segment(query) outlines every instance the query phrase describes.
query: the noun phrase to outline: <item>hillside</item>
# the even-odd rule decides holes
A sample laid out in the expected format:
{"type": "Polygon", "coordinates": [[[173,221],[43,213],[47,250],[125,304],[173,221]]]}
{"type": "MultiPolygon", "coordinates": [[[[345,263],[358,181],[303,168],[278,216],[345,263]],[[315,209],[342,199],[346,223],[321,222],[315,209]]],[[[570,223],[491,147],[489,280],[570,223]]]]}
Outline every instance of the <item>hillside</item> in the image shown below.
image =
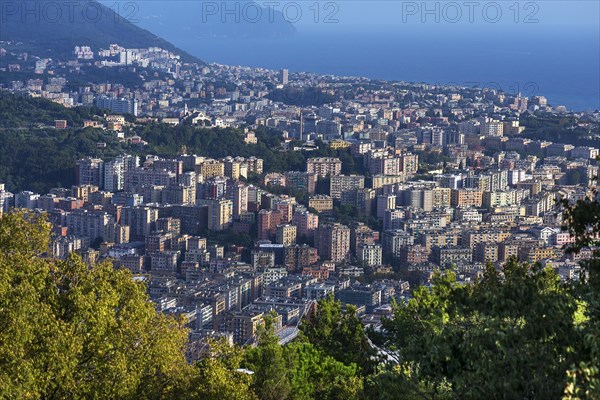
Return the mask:
{"type": "Polygon", "coordinates": [[[204,64],[200,60],[150,32],[135,25],[109,8],[94,0],[82,2],[49,2],[29,0],[17,2],[3,2],[0,8],[0,39],[4,42],[15,41],[24,43],[27,51],[38,56],[63,59],[70,58],[75,46],[90,45],[95,52],[100,48],[106,48],[114,42],[128,48],[160,47],[181,55],[183,61],[204,64]]]}
{"type": "Polygon", "coordinates": [[[256,130],[258,144],[246,144],[241,130],[230,128],[199,128],[184,124],[174,127],[162,124],[150,124],[133,128],[132,132],[140,135],[148,144],[142,148],[120,141],[108,131],[82,127],[84,120],[103,114],[102,110],[87,107],[65,108],[46,99],[0,93],[0,182],[5,183],[10,191],[31,190],[43,193],[53,187],[74,185],[73,168],[77,159],[89,156],[108,158],[124,153],[142,155],[152,154],[164,157],[176,157],[184,146],[191,153],[214,158],[229,156],[256,157],[263,159],[265,171],[280,172],[303,169],[307,158],[312,156],[339,157],[344,163],[343,172],[347,174],[365,173],[347,149],[334,150],[324,146],[313,152],[280,151],[281,133],[264,127],[256,130]],[[54,119],[66,119],[69,129],[59,130],[53,128],[54,119]],[[106,147],[97,148],[97,142],[106,143],[106,147]]]}
{"type": "Polygon", "coordinates": [[[65,108],[64,106],[43,98],[36,98],[0,92],[0,129],[28,129],[38,126],[54,126],[54,120],[61,119],[67,120],[69,127],[78,126],[82,126],[84,120],[91,119],[96,115],[103,115],[102,110],[90,107],[65,108]]]}

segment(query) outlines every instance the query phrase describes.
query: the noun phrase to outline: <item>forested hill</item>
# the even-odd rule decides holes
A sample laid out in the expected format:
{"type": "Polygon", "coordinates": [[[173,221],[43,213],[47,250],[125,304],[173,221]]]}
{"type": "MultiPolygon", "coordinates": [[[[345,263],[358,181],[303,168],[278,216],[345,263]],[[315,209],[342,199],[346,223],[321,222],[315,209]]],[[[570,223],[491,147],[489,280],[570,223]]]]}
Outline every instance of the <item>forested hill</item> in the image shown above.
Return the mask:
{"type": "Polygon", "coordinates": [[[111,157],[129,150],[130,146],[126,143],[118,140],[115,135],[100,129],[83,128],[83,121],[102,114],[97,108],[79,107],[69,109],[45,99],[12,95],[0,92],[0,182],[5,184],[9,190],[31,190],[45,193],[52,187],[68,187],[75,183],[74,166],[77,159],[87,156],[111,157]],[[69,128],[58,130],[54,128],[54,122],[57,118],[67,120],[69,128]],[[107,143],[106,148],[98,148],[97,143],[107,143]]]}
{"type": "Polygon", "coordinates": [[[159,47],[179,54],[184,62],[204,63],[200,60],[150,32],[135,25],[127,20],[130,10],[121,5],[120,14],[94,0],[75,2],[50,2],[35,0],[25,0],[16,2],[1,1],[0,12],[0,37],[2,41],[16,41],[25,43],[29,52],[41,57],[60,58],[70,57],[75,46],[89,45],[95,51],[115,43],[127,48],[138,48],[159,47]]]}
{"type": "Polygon", "coordinates": [[[96,117],[100,119],[105,111],[88,107],[67,108],[45,99],[20,96],[0,92],[0,182],[6,183],[8,191],[31,190],[44,193],[51,188],[59,186],[68,187],[75,183],[73,170],[76,160],[90,156],[108,159],[123,153],[142,155],[152,154],[164,157],[175,157],[185,151],[189,153],[215,158],[230,156],[255,156],[264,160],[265,172],[281,172],[305,169],[307,157],[328,156],[339,157],[343,162],[343,174],[364,173],[362,165],[353,158],[348,149],[332,149],[325,145],[312,152],[281,150],[281,132],[262,127],[256,130],[258,144],[245,144],[243,131],[239,129],[195,127],[185,123],[175,127],[161,123],[139,124],[127,129],[127,137],[137,134],[148,144],[142,147],[117,138],[113,132],[90,128],[83,128],[83,121],[96,117]],[[54,129],[55,119],[67,119],[68,129],[54,129]],[[98,147],[99,142],[107,145],[98,147]]]}
{"type": "Polygon", "coordinates": [[[67,120],[69,126],[82,126],[84,120],[89,119],[96,115],[103,115],[102,111],[94,107],[84,107],[66,108],[63,106],[46,99],[10,94],[6,92],[0,92],[0,128],[7,129],[30,128],[37,126],[49,125],[53,126],[55,120],[59,119],[63,120],[67,120]]]}

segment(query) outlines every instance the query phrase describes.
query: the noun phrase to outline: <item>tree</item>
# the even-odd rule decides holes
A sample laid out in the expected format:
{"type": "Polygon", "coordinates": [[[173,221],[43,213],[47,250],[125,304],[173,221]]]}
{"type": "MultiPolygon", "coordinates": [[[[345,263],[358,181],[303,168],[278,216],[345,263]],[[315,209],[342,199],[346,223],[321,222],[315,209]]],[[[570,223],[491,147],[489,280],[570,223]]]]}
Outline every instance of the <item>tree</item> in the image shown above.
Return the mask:
{"type": "Polygon", "coordinates": [[[252,386],[261,400],[281,400],[289,398],[291,390],[289,382],[289,371],[286,365],[283,353],[283,348],[278,344],[278,339],[274,334],[274,322],[277,315],[272,313],[265,316],[265,325],[259,327],[258,338],[258,345],[247,352],[245,363],[248,368],[254,371],[254,378],[252,386]]]}
{"type": "Polygon", "coordinates": [[[594,249],[594,257],[581,263],[585,270],[578,283],[562,281],[552,269],[510,261],[500,271],[488,264],[481,278],[471,285],[458,284],[454,272],[436,273],[431,286],[417,287],[411,300],[394,305],[393,317],[384,321],[384,330],[373,343],[367,337],[353,306],[344,307],[332,298],[320,301],[316,314],[301,324],[302,335],[295,341],[282,347],[274,333],[274,315],[267,315],[256,347],[245,349],[218,341],[209,341],[210,354],[195,365],[187,365],[184,354],[188,335],[181,321],[158,313],[146,295],[144,285],[133,280],[129,272],[104,263],[88,268],[76,254],[61,262],[47,256],[51,228],[42,214],[20,211],[0,216],[0,399],[79,399],[96,398],[129,399],[158,399],[327,400],[368,398],[382,400],[512,398],[573,400],[600,398],[600,262],[599,252],[600,202],[589,198],[565,206],[565,227],[576,238],[571,250],[594,249]],[[240,371],[240,367],[251,368],[253,374],[240,371]]]}
{"type": "Polygon", "coordinates": [[[273,322],[276,315],[270,314],[265,319],[265,326],[260,329],[258,342],[257,346],[247,350],[244,365],[254,371],[252,386],[261,400],[272,399],[307,400],[313,399],[334,400],[357,400],[362,393],[363,381],[358,366],[354,363],[347,365],[331,357],[311,343],[301,340],[295,341],[285,346],[279,345],[277,336],[273,333],[273,322]]]}
{"type": "Polygon", "coordinates": [[[409,371],[398,366],[381,366],[377,372],[366,377],[365,382],[365,395],[367,399],[378,400],[420,400],[432,398],[443,399],[451,399],[449,386],[440,386],[434,392],[433,385],[424,381],[420,381],[413,376],[411,376],[409,371]]]}
{"type": "Polygon", "coordinates": [[[567,172],[567,184],[570,185],[576,185],[580,184],[581,180],[581,173],[576,169],[572,169],[567,172]]]}
{"type": "Polygon", "coordinates": [[[598,193],[594,192],[595,199],[591,198],[586,198],[579,200],[574,204],[570,204],[568,200],[563,200],[562,204],[565,210],[565,228],[575,238],[575,242],[567,251],[577,253],[584,249],[589,248],[593,250],[593,258],[580,262],[586,273],[580,278],[581,282],[577,287],[577,294],[582,310],[581,321],[579,329],[584,339],[579,347],[575,348],[577,361],[572,364],[567,373],[567,382],[564,399],[571,400],[589,398],[600,398],[600,252],[599,248],[600,220],[600,202],[598,198],[598,193]]]}
{"type": "Polygon", "coordinates": [[[408,382],[415,392],[429,398],[479,399],[486,396],[507,399],[518,398],[541,399],[558,398],[563,391],[565,372],[575,359],[573,350],[582,340],[575,322],[577,303],[571,287],[562,281],[552,269],[543,269],[519,263],[513,259],[505,265],[502,274],[489,264],[482,279],[472,285],[458,285],[453,272],[438,273],[431,288],[419,287],[410,301],[395,305],[394,317],[383,324],[389,337],[385,348],[398,358],[400,380],[408,382]]]}
{"type": "Polygon", "coordinates": [[[312,399],[335,400],[348,400],[359,399],[362,394],[363,382],[359,369],[356,364],[347,365],[336,360],[322,351],[317,349],[313,344],[302,341],[296,341],[284,347],[284,355],[289,372],[292,398],[296,400],[312,399]]]}
{"type": "Polygon", "coordinates": [[[319,302],[316,314],[301,324],[300,328],[308,341],[327,354],[346,365],[357,364],[364,373],[370,373],[378,362],[374,359],[376,354],[369,342],[362,325],[356,314],[356,307],[347,304],[343,309],[340,302],[330,297],[319,302]]]}
{"type": "Polygon", "coordinates": [[[258,398],[251,388],[252,377],[246,373],[240,371],[240,367],[245,354],[243,349],[238,346],[230,345],[222,340],[209,340],[207,344],[210,350],[210,355],[201,359],[196,365],[197,373],[192,380],[188,388],[180,394],[178,398],[189,399],[218,400],[224,399],[257,400],[258,398]]]}
{"type": "Polygon", "coordinates": [[[49,242],[49,227],[44,216],[17,212],[4,215],[0,218],[0,398],[65,399],[104,398],[124,399],[137,398],[168,398],[175,388],[188,378],[190,371],[184,356],[187,334],[180,321],[159,314],[147,297],[144,285],[134,281],[130,273],[124,270],[115,271],[110,264],[104,263],[88,268],[77,255],[73,255],[63,262],[43,257],[49,242]]]}

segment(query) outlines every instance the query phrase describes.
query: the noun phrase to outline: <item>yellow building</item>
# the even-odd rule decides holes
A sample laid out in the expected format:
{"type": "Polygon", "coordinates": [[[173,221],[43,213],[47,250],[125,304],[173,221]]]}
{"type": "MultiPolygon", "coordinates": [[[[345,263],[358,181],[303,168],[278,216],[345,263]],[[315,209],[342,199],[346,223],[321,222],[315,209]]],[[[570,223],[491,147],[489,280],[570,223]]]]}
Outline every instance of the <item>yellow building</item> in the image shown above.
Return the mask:
{"type": "Polygon", "coordinates": [[[329,147],[332,149],[342,149],[349,148],[351,145],[352,144],[348,142],[340,139],[335,139],[329,142],[329,147]]]}
{"type": "Polygon", "coordinates": [[[295,225],[285,224],[279,224],[276,229],[276,241],[278,244],[282,244],[286,246],[290,246],[296,244],[297,229],[295,225]]]}
{"type": "Polygon", "coordinates": [[[223,162],[211,159],[205,159],[195,166],[195,172],[200,175],[204,176],[204,179],[221,176],[224,176],[225,172],[225,166],[223,162]]]}
{"type": "Polygon", "coordinates": [[[312,208],[316,210],[320,213],[325,211],[329,211],[333,210],[333,200],[330,196],[322,195],[318,195],[316,196],[310,196],[308,204],[309,208],[312,208]]]}

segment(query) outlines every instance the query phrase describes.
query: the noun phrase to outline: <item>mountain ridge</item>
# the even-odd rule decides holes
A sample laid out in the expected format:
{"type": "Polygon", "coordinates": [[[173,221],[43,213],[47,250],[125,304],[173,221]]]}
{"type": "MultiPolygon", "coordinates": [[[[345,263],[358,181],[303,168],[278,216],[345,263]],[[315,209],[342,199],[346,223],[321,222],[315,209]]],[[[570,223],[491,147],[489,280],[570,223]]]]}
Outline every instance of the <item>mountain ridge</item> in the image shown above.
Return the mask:
{"type": "Polygon", "coordinates": [[[181,49],[170,42],[138,26],[96,0],[88,0],[81,2],[48,2],[29,0],[18,2],[10,2],[4,0],[0,2],[0,39],[4,42],[22,42],[33,52],[40,57],[59,58],[70,58],[75,46],[90,46],[95,52],[112,44],[118,44],[127,48],[138,48],[159,47],[179,55],[183,62],[206,64],[205,62],[181,49]]]}

